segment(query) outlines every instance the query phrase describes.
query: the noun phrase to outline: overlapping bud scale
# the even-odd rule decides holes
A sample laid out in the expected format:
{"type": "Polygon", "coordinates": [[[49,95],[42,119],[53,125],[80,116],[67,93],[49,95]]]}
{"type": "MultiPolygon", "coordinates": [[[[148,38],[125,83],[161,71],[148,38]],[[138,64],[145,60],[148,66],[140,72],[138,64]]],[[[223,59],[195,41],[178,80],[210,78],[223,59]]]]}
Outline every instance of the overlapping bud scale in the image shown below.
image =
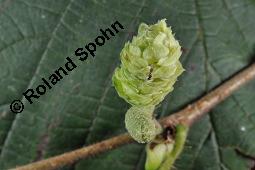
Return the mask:
{"type": "Polygon", "coordinates": [[[170,27],[167,27],[165,20],[160,20],[157,24],[149,26],[143,23],[139,26],[138,35],[134,37],[131,42],[127,42],[121,52],[121,64],[120,68],[116,68],[113,78],[114,85],[120,97],[121,97],[133,106],[141,106],[156,105],[160,103],[169,92],[173,90],[173,86],[177,79],[177,78],[184,70],[179,60],[181,53],[181,48],[178,41],[175,39],[170,27]]]}

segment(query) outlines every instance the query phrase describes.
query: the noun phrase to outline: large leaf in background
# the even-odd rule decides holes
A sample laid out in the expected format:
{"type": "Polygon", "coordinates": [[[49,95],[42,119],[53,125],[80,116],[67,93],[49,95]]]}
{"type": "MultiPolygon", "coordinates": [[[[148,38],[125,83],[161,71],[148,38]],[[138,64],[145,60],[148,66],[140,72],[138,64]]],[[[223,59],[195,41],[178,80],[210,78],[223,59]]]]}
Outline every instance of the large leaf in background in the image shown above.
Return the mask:
{"type": "MultiPolygon", "coordinates": [[[[18,0],[14,1],[0,0],[0,128],[0,169],[5,169],[28,163],[78,148],[121,133],[125,131],[123,119],[128,106],[123,100],[119,98],[111,84],[111,76],[115,67],[119,64],[119,53],[125,42],[130,39],[140,23],[145,22],[151,24],[162,18],[167,18],[167,22],[173,29],[185,50],[182,59],[186,71],[175,86],[175,91],[167,97],[157,110],[158,116],[164,116],[179,109],[198,98],[236,72],[250,63],[255,39],[255,0],[182,0],[134,1],[114,0],[110,1],[100,0],[89,1],[75,0],[18,0]],[[64,64],[67,56],[73,56],[75,50],[93,40],[100,34],[99,29],[105,29],[117,19],[126,29],[113,37],[103,46],[97,49],[96,58],[90,58],[81,64],[70,74],[33,104],[25,103],[25,110],[16,116],[9,111],[9,104],[15,99],[22,99],[22,93],[29,88],[34,88],[41,83],[41,78],[49,76],[53,71],[64,64]]],[[[255,82],[253,81],[217,107],[200,121],[195,124],[190,133],[186,149],[176,163],[177,169],[194,170],[249,170],[249,160],[241,155],[255,156],[255,82]]],[[[144,145],[132,144],[79,162],[75,165],[64,169],[83,170],[119,169],[124,170],[143,169],[144,159],[144,145]]]]}

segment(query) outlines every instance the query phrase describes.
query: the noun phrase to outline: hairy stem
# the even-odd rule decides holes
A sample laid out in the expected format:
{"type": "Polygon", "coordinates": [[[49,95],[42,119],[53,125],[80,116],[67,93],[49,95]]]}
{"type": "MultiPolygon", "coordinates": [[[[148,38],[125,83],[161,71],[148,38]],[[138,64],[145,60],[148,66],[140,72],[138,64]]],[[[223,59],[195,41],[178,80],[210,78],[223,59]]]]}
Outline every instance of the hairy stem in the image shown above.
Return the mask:
{"type": "MultiPolygon", "coordinates": [[[[218,104],[232,94],[232,93],[255,77],[255,64],[253,64],[242,71],[229,80],[224,83],[197,101],[178,112],[159,120],[163,127],[173,126],[178,124],[182,124],[187,126],[191,126],[196,120],[209,111],[218,104]]],[[[110,150],[125,144],[130,143],[134,141],[128,134],[123,134],[118,136],[117,136],[86,147],[85,147],[69,152],[50,158],[23,166],[15,168],[17,170],[51,170],[59,168],[64,166],[69,165],[81,159],[83,159],[96,154],[110,150]]]]}

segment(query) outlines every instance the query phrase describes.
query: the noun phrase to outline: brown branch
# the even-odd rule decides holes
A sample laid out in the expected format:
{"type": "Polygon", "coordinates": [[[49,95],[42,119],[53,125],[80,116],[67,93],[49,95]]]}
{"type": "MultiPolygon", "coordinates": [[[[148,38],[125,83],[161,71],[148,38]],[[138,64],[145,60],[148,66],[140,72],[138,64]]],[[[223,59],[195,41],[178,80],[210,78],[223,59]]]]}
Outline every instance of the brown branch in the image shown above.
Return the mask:
{"type": "MultiPolygon", "coordinates": [[[[181,123],[190,126],[199,118],[204,114],[209,111],[219,103],[225,99],[230,95],[236,90],[251,80],[255,77],[255,64],[253,64],[214,90],[197,101],[178,112],[171,115],[160,120],[161,124],[165,127],[172,126],[181,123]]],[[[122,145],[127,144],[133,142],[133,139],[127,134],[124,134],[117,136],[86,147],[85,147],[69,152],[50,158],[23,166],[17,168],[14,170],[51,170],[59,168],[64,166],[69,165],[81,159],[83,159],[93,155],[113,149],[122,145]]]]}
{"type": "Polygon", "coordinates": [[[181,123],[190,126],[194,123],[195,120],[199,118],[204,114],[211,110],[213,108],[218,104],[224,100],[240,87],[244,85],[255,77],[255,64],[252,64],[252,65],[242,71],[209,93],[197,101],[178,112],[162,119],[160,121],[163,126],[166,127],[173,124],[174,122],[179,123],[181,123]]]}

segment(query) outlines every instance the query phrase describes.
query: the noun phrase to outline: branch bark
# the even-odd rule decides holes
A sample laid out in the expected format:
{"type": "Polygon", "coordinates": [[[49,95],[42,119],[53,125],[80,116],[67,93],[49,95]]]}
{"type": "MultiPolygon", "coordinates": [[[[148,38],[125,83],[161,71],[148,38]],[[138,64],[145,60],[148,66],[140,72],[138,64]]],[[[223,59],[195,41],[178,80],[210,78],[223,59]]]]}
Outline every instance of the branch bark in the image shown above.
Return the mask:
{"type": "MultiPolygon", "coordinates": [[[[191,126],[195,121],[229,96],[235,91],[242,86],[251,80],[255,77],[255,64],[253,64],[242,71],[200,99],[192,104],[188,105],[187,107],[180,111],[164,118],[159,120],[163,127],[173,126],[180,123],[186,125],[191,126]]],[[[126,133],[125,133],[103,141],[69,152],[50,158],[33,163],[23,166],[15,168],[15,170],[51,170],[59,168],[64,166],[69,165],[81,159],[87,158],[87,157],[110,150],[129,143],[134,142],[134,140],[126,133]]]]}

